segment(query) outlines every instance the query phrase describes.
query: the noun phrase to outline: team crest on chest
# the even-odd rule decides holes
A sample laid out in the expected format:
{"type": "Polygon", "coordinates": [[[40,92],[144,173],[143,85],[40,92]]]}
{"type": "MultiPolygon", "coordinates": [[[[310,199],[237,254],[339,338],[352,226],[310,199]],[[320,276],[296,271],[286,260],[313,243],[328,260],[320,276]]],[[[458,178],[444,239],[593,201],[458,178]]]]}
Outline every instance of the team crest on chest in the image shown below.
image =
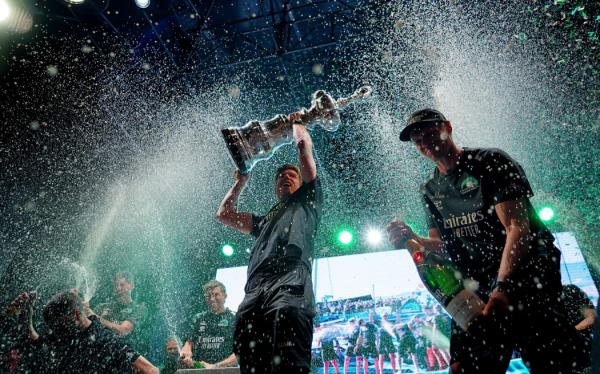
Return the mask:
{"type": "Polygon", "coordinates": [[[474,190],[476,190],[479,186],[479,181],[474,177],[468,174],[464,174],[459,183],[459,190],[460,194],[465,194],[474,190]]]}
{"type": "Polygon", "coordinates": [[[222,327],[226,327],[229,326],[229,321],[227,319],[223,319],[219,321],[218,326],[222,327]]]}

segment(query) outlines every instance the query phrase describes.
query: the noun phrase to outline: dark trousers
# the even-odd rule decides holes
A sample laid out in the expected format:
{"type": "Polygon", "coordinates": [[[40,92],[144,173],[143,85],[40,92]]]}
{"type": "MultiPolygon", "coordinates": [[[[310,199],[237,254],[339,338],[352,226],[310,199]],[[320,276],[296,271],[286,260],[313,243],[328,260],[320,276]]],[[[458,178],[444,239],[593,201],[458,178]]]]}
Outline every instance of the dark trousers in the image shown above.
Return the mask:
{"type": "Polygon", "coordinates": [[[237,318],[234,336],[234,352],[236,353],[242,374],[285,373],[310,373],[311,349],[313,330],[313,319],[303,311],[296,308],[283,308],[266,313],[257,312],[237,318]]]}
{"type": "Polygon", "coordinates": [[[514,280],[509,292],[510,311],[483,318],[471,327],[469,331],[465,332],[453,322],[451,342],[451,362],[460,362],[461,373],[494,373],[505,374],[514,348],[518,350],[532,374],[572,374],[590,365],[590,350],[584,339],[567,320],[565,309],[560,300],[561,285],[558,263],[548,258],[541,258],[533,261],[524,268],[518,282],[514,280]]]}

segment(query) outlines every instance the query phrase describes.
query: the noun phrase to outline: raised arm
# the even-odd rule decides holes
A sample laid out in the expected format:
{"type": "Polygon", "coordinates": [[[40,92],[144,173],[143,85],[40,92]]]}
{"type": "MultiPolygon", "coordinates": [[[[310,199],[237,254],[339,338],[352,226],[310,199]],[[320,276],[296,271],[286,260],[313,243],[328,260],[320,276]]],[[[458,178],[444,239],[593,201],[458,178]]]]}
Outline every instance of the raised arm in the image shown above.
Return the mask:
{"type": "MultiPolygon", "coordinates": [[[[316,178],[317,174],[316,164],[314,159],[312,150],[313,144],[311,137],[305,126],[298,124],[293,124],[293,133],[298,155],[300,171],[301,171],[303,182],[307,183],[312,181],[316,178]]],[[[290,114],[289,118],[292,122],[300,120],[300,112],[290,114]]]]}
{"type": "Polygon", "coordinates": [[[84,314],[86,317],[95,316],[101,324],[113,331],[113,332],[119,336],[125,336],[131,333],[135,326],[131,321],[127,320],[120,322],[114,322],[101,317],[94,312],[90,307],[89,302],[83,302],[84,314]]]}
{"type": "Polygon", "coordinates": [[[234,184],[223,199],[216,214],[216,218],[222,223],[243,233],[250,234],[252,230],[252,214],[247,212],[238,212],[237,207],[237,200],[246,183],[249,178],[249,174],[242,174],[236,170],[234,174],[234,184]]]}
{"type": "Polygon", "coordinates": [[[37,296],[35,290],[30,292],[24,292],[14,299],[8,307],[5,313],[10,316],[18,317],[23,324],[27,324],[27,334],[31,340],[36,340],[40,337],[33,324],[33,304],[37,296]]]}
{"type": "Polygon", "coordinates": [[[119,336],[125,336],[129,334],[133,331],[134,327],[133,323],[127,320],[120,322],[113,322],[105,319],[101,317],[98,317],[99,322],[110,329],[119,336]]]}

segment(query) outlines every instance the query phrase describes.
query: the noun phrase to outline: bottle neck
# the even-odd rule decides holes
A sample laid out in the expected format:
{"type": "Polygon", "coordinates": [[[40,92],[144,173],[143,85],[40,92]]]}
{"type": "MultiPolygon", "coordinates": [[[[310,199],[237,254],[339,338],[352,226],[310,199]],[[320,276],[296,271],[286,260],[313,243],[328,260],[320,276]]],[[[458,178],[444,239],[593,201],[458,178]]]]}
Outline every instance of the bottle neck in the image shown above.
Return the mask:
{"type": "Polygon", "coordinates": [[[425,259],[426,255],[424,251],[421,250],[417,250],[412,253],[412,258],[416,265],[419,265],[423,263],[425,259]]]}

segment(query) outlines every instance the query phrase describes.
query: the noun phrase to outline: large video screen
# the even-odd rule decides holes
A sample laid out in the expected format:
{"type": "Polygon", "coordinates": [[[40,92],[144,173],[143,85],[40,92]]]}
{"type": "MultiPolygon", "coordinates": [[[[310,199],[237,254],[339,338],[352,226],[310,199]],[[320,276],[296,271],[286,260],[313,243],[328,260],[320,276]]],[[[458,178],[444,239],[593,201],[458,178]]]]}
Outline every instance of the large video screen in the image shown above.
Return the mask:
{"type": "MultiPolygon", "coordinates": [[[[316,259],[313,263],[313,281],[318,315],[316,320],[313,344],[313,373],[339,372],[344,373],[344,364],[348,373],[356,373],[358,364],[363,371],[366,364],[370,373],[446,373],[449,354],[449,317],[425,288],[420,279],[408,251],[404,250],[387,251],[316,259]],[[379,352],[374,343],[370,340],[379,340],[379,352]],[[358,335],[362,336],[357,347],[356,342],[358,335]],[[358,361],[355,356],[367,358],[358,361]],[[432,324],[438,328],[431,329],[432,324]]],[[[598,293],[574,235],[569,232],[555,234],[555,243],[562,251],[561,268],[563,284],[575,284],[585,292],[596,306],[598,299],[598,293]]],[[[225,306],[235,311],[243,298],[247,267],[220,268],[215,277],[226,285],[228,296],[225,306]]],[[[511,361],[510,373],[529,373],[521,359],[516,358],[511,361]]]]}

